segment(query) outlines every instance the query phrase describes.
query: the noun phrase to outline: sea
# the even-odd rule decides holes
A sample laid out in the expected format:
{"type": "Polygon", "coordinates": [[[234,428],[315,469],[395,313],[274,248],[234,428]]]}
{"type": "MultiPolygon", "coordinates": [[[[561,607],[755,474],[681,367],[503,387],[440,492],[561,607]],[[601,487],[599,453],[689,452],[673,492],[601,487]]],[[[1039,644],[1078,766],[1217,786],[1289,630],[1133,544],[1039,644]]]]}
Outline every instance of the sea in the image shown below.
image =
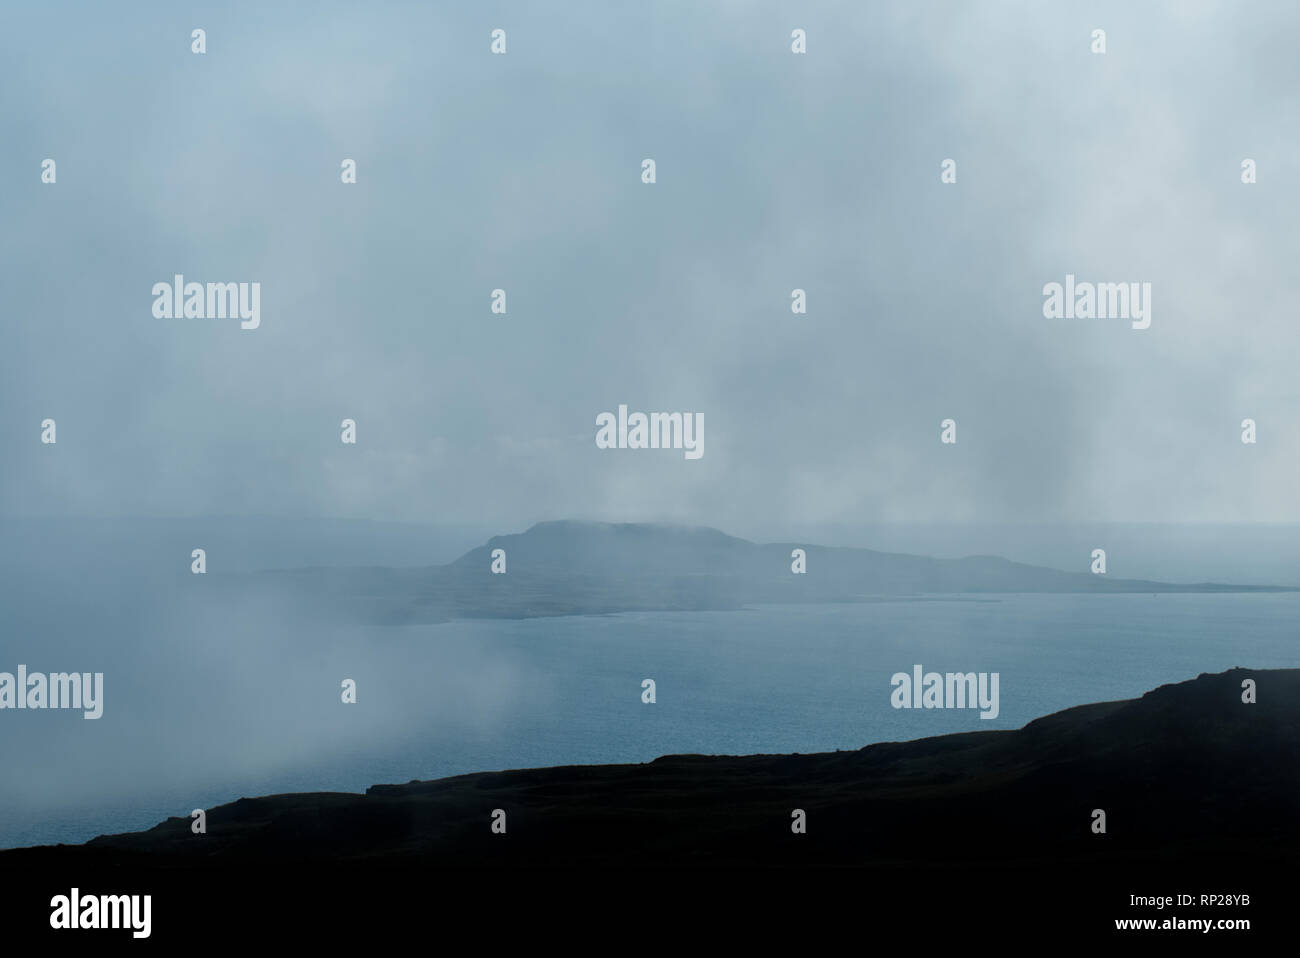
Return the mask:
{"type": "Polygon", "coordinates": [[[104,552],[104,542],[86,535],[29,542],[0,562],[0,670],[104,672],[103,715],[94,721],[73,710],[6,710],[0,714],[0,847],[82,842],[101,834],[137,830],[244,797],[290,792],[360,792],[369,786],[488,770],[572,764],[646,762],[665,754],[815,753],[958,732],[1015,729],[1038,717],[1085,703],[1133,698],[1159,686],[1238,666],[1253,669],[1300,668],[1300,593],[938,596],[837,605],[761,605],[730,612],[650,612],[510,620],[477,620],[395,627],[329,621],[267,594],[205,597],[199,576],[188,577],[188,537],[169,540],[166,572],[156,562],[159,544],[104,552]],[[892,675],[923,671],[999,673],[999,712],[987,720],[975,709],[900,709],[891,704],[892,675]],[[344,680],[355,682],[355,703],[343,702],[344,680]],[[645,680],[654,681],[654,702],[644,702],[645,680]],[[174,577],[177,562],[187,575],[183,588],[174,577]]]}

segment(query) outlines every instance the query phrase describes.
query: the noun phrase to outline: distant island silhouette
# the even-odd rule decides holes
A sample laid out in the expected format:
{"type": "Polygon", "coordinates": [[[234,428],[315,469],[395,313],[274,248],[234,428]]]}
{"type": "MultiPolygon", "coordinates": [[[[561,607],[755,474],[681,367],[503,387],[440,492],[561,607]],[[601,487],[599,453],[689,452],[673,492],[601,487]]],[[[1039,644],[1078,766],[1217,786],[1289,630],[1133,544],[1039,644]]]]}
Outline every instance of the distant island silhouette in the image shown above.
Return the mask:
{"type": "Polygon", "coordinates": [[[495,537],[450,564],[424,567],[304,568],[219,577],[231,587],[287,591],[308,596],[323,614],[390,624],[428,623],[463,618],[515,618],[638,611],[688,611],[733,610],[760,603],[846,603],[953,594],[1035,593],[1223,593],[1296,591],[1296,587],[1208,583],[1176,584],[1046,568],[986,555],[949,559],[796,542],[759,544],[706,527],[562,520],[537,523],[523,533],[495,537]],[[802,549],[806,573],[794,574],[792,552],[802,549]],[[504,565],[505,574],[493,574],[494,552],[504,565]]]}

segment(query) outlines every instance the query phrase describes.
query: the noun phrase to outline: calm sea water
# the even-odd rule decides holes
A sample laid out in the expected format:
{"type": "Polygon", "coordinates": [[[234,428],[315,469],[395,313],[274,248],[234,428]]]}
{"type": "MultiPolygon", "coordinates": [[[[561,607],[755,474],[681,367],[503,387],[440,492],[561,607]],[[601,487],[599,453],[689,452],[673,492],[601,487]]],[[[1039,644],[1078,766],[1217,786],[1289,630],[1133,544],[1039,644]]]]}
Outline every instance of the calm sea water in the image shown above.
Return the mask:
{"type": "Polygon", "coordinates": [[[78,603],[32,593],[4,608],[4,669],[105,671],[105,716],[88,722],[75,712],[8,711],[0,728],[0,846],[81,841],[103,833],[147,828],[165,818],[249,796],[291,791],[360,791],[371,784],[494,769],[575,763],[642,762],[667,753],[816,752],[967,730],[1016,728],[1039,716],[1078,704],[1137,696],[1158,685],[1240,665],[1255,668],[1300,667],[1300,595],[1017,595],[823,606],[769,606],[741,612],[625,614],[394,628],[305,625],[294,609],[274,603],[146,602],[120,593],[84,595],[78,603]],[[927,670],[1000,672],[1000,716],[981,721],[976,710],[894,710],[889,676],[919,663],[927,670]],[[342,679],[357,681],[358,703],[340,703],[342,679]],[[657,704],[641,704],[641,681],[657,682],[657,704]]]}

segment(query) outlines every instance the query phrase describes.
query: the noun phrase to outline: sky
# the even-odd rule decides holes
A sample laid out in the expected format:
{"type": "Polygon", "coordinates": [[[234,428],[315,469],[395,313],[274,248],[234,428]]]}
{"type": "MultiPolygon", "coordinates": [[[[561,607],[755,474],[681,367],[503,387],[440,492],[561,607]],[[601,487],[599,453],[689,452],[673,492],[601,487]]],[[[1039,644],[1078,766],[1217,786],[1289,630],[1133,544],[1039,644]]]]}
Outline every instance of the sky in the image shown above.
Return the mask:
{"type": "Polygon", "coordinates": [[[1263,523],[1300,521],[1300,326],[1296,319],[1300,8],[1292,3],[663,3],[22,5],[0,11],[0,251],[5,305],[0,370],[0,516],[320,516],[515,527],[561,517],[688,522],[744,532],[882,522],[1086,522],[1263,523]],[[262,323],[154,317],[152,287],[178,273],[195,282],[260,282],[262,323]],[[596,448],[596,415],[618,409],[702,413],[705,453],[596,448]],[[1150,329],[1118,319],[1044,319],[1043,284],[1079,280],[1152,284],[1150,329]],[[791,313],[792,289],[807,290],[807,314],[791,313]],[[956,420],[957,443],[940,443],[941,420],[956,420]],[[356,445],[339,441],[343,418],[357,422],[356,445]],[[1241,183],[1242,159],[1256,160],[1258,183],[1241,183]],[[1257,421],[1258,442],[1241,443],[1242,419],[1257,421]],[[57,421],[57,444],[40,442],[43,419],[57,421]],[[793,29],[807,31],[807,54],[791,53],[793,29]],[[207,53],[191,53],[192,29],[206,30],[207,53]],[[957,183],[940,182],[943,159],[957,161],[957,183]],[[357,183],[339,181],[344,158],[356,160],[357,183]],[[495,28],[506,30],[507,54],[490,53],[495,28]],[[507,290],[507,313],[489,310],[495,288],[507,290]],[[57,161],[57,182],[41,183],[43,159],[57,161]],[[1091,53],[1093,29],[1106,30],[1106,53],[1091,53]],[[655,159],[657,182],[642,183],[642,159],[655,159]]]}

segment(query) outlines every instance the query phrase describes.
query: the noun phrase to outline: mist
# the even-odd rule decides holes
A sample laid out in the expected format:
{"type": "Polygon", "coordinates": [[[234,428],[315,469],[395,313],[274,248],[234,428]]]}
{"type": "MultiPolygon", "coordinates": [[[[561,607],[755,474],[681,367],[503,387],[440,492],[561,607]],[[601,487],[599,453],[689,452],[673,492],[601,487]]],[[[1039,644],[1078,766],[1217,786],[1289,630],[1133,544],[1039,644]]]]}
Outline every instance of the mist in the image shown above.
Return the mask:
{"type": "Polygon", "coordinates": [[[519,528],[540,519],[669,520],[760,533],[768,516],[803,524],[906,522],[1300,522],[1299,459],[1294,214],[1297,7],[1171,2],[1064,5],[720,4],[667,18],[661,10],[581,2],[538,11],[507,4],[176,8],[167,3],[6,10],[0,119],[20,150],[4,151],[7,340],[0,362],[0,515],[339,517],[519,528]],[[597,449],[596,416],[619,405],[703,414],[709,441],[702,459],[597,449]],[[1065,277],[1152,283],[1152,325],[1044,319],[1042,288],[1065,277]],[[260,282],[261,324],[153,317],[151,287],[180,273],[198,282],[260,282]],[[1111,38],[1105,57],[1089,53],[1089,32],[1100,24],[1111,38]],[[488,53],[493,27],[509,27],[509,55],[488,53]],[[809,55],[790,55],[792,26],[808,31],[809,55]],[[58,160],[58,184],[39,182],[42,157],[58,160]],[[58,445],[38,442],[42,419],[58,421],[58,445]],[[192,27],[207,29],[209,53],[190,53],[192,27]],[[1243,157],[1258,163],[1258,183],[1239,181],[1243,157]],[[639,182],[644,157],[659,164],[654,186],[639,182]],[[1239,441],[1243,418],[1258,422],[1257,444],[1239,441]],[[344,158],[358,162],[357,184],[339,182],[344,158]],[[957,444],[938,442],[945,418],[957,422],[957,444]],[[357,423],[357,444],[339,443],[343,419],[357,423]],[[791,314],[793,289],[807,291],[808,313],[791,314]],[[957,183],[940,183],[943,159],[957,161],[957,183]],[[509,294],[505,315],[489,309],[496,288],[509,294]]]}

